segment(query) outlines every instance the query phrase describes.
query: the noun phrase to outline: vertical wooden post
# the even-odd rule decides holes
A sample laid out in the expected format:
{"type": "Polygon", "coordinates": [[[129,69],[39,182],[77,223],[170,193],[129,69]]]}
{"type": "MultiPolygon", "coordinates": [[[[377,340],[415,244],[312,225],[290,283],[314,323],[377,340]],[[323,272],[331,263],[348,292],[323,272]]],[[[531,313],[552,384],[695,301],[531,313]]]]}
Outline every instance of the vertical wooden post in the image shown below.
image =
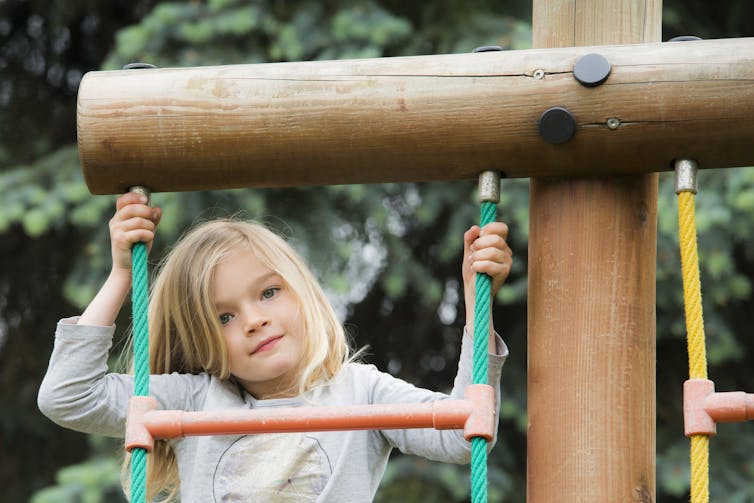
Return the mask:
{"type": "MultiPolygon", "coordinates": [[[[638,176],[566,179],[532,178],[530,190],[528,408],[529,420],[527,502],[534,503],[561,501],[587,503],[655,501],[655,291],[657,174],[638,176]]],[[[649,42],[661,41],[661,0],[533,0],[534,48],[649,42]]],[[[546,106],[569,106],[565,102],[546,106]]],[[[566,147],[546,144],[542,148],[566,147]]]]}

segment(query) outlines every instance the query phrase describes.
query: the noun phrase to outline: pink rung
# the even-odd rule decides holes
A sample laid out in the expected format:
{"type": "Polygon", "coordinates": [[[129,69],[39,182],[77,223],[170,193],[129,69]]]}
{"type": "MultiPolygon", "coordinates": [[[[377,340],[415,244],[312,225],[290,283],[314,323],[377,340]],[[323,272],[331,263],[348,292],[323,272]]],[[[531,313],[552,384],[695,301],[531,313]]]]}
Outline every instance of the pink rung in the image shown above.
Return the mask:
{"type": "Polygon", "coordinates": [[[154,438],[145,423],[145,417],[155,411],[157,404],[156,400],[152,397],[140,396],[134,396],[129,401],[129,405],[126,425],[125,440],[126,451],[130,452],[134,448],[141,448],[151,452],[154,446],[154,438]]]}
{"type": "Polygon", "coordinates": [[[475,437],[483,437],[488,442],[493,439],[495,423],[494,404],[494,390],[491,386],[482,384],[469,385],[465,390],[464,398],[472,403],[472,412],[469,416],[464,426],[464,438],[469,441],[475,437]]]}
{"type": "Polygon", "coordinates": [[[715,392],[713,382],[706,379],[689,379],[684,384],[684,427],[686,436],[697,434],[715,435],[717,422],[739,422],[754,419],[754,394],[742,392],[715,392]]]}
{"type": "Polygon", "coordinates": [[[132,397],[126,431],[126,448],[130,450],[135,447],[152,450],[154,439],[178,438],[183,436],[270,433],[312,431],[331,431],[377,429],[433,428],[438,429],[465,429],[465,438],[480,436],[491,441],[494,431],[494,390],[488,385],[473,385],[467,387],[464,400],[442,400],[417,404],[363,405],[332,407],[303,407],[266,410],[233,409],[221,411],[199,411],[193,412],[169,410],[165,411],[155,410],[155,400],[142,397],[132,397]]]}

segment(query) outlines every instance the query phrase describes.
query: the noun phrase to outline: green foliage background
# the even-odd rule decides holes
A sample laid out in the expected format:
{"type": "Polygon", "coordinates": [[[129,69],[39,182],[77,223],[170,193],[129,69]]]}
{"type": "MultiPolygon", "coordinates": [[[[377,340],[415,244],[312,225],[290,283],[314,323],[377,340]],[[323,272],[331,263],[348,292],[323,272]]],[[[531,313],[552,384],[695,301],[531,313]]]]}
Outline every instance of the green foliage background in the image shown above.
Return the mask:
{"type": "MultiPolygon", "coordinates": [[[[114,197],[89,195],[83,180],[75,144],[75,96],[78,82],[85,71],[117,68],[137,60],[165,67],[470,52],[476,46],[496,44],[509,49],[528,48],[531,39],[529,1],[442,0],[437,2],[222,0],[176,2],[138,1],[134,2],[5,0],[0,3],[0,249],[3,255],[0,294],[0,471],[7,501],[58,502],[119,501],[117,443],[64,430],[48,422],[35,408],[36,391],[51,350],[55,320],[78,312],[94,293],[110,267],[107,222],[112,212],[114,197]]],[[[462,232],[479,219],[473,181],[450,183],[368,185],[158,194],[154,201],[165,213],[152,258],[154,262],[185,228],[200,219],[239,213],[267,222],[291,238],[312,264],[336,303],[357,346],[370,345],[369,359],[381,368],[423,386],[447,390],[454,374],[463,309],[459,283],[462,232]]],[[[754,350],[748,334],[754,269],[754,172],[750,168],[701,172],[697,214],[710,371],[720,390],[753,390],[754,379],[747,364],[754,350]]],[[[659,201],[657,284],[658,365],[657,501],[679,502],[688,500],[687,442],[682,433],[680,385],[687,375],[675,204],[671,176],[662,174],[659,201]]],[[[510,281],[497,298],[495,321],[513,352],[504,372],[500,441],[491,456],[490,501],[525,501],[526,363],[526,254],[528,226],[528,181],[506,180],[500,214],[509,224],[516,262],[510,281]]],[[[468,497],[468,469],[397,455],[390,465],[376,501],[465,501],[468,497]]],[[[690,32],[710,39],[754,34],[754,7],[742,0],[716,3],[665,1],[664,39],[690,32]]],[[[754,437],[748,424],[722,426],[712,444],[712,492],[714,501],[754,501],[754,467],[748,455],[754,448],[754,437]]],[[[122,347],[128,312],[119,321],[117,344],[122,347]]]]}

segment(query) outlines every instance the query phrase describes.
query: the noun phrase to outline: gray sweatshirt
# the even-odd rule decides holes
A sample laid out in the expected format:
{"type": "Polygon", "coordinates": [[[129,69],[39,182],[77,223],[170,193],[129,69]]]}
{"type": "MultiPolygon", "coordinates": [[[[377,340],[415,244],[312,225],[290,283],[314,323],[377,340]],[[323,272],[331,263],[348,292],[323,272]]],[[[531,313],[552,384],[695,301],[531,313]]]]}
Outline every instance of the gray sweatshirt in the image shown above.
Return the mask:
{"type": "MultiPolygon", "coordinates": [[[[464,439],[462,430],[407,429],[366,431],[320,432],[186,437],[170,441],[178,462],[182,503],[233,502],[365,502],[373,499],[393,448],[433,460],[455,463],[469,463],[471,444],[464,439]]],[[[350,363],[330,382],[295,398],[257,400],[232,381],[218,379],[205,373],[151,375],[149,394],[157,399],[159,409],[170,410],[204,411],[234,408],[260,409],[312,405],[344,405],[414,403],[462,397],[465,387],[471,383],[472,339],[464,333],[458,372],[450,395],[419,388],[378,370],[372,365],[350,363]]],[[[128,400],[133,394],[133,376],[108,372],[107,360],[115,327],[75,325],[76,318],[62,320],[58,325],[49,368],[39,391],[38,404],[41,411],[59,425],[87,433],[123,438],[128,400]]],[[[496,412],[499,408],[499,381],[508,349],[497,335],[497,352],[489,355],[489,382],[496,390],[496,412]]]]}

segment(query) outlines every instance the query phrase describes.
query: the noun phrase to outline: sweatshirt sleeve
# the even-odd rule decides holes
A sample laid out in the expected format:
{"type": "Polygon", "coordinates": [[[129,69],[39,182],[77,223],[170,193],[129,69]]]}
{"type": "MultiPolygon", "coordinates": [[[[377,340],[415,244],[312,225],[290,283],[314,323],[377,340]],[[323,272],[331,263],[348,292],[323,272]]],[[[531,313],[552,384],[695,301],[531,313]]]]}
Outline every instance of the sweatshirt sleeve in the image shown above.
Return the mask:
{"type": "MultiPolygon", "coordinates": [[[[472,367],[473,339],[464,331],[458,370],[450,395],[419,388],[399,379],[374,369],[375,375],[372,385],[372,403],[419,403],[451,398],[458,399],[463,398],[465,388],[472,383],[472,367]]],[[[463,430],[436,430],[430,428],[424,429],[386,430],[381,432],[390,445],[405,453],[417,455],[436,461],[459,463],[469,463],[471,456],[471,444],[463,438],[463,430]]],[[[507,348],[500,336],[496,334],[497,347],[495,354],[489,354],[489,374],[488,383],[493,387],[495,396],[495,431],[493,440],[489,443],[488,450],[494,446],[497,438],[498,414],[500,403],[500,382],[503,365],[508,354],[507,348]]]]}
{"type": "MultiPolygon", "coordinates": [[[[54,345],[49,365],[38,394],[38,407],[44,415],[61,426],[86,433],[120,437],[124,435],[127,406],[134,389],[133,377],[127,374],[109,373],[107,362],[115,327],[76,325],[77,318],[60,320],[57,326],[54,345]]],[[[156,397],[160,409],[195,410],[203,399],[209,380],[207,375],[166,374],[150,376],[150,395],[156,397]]]]}

